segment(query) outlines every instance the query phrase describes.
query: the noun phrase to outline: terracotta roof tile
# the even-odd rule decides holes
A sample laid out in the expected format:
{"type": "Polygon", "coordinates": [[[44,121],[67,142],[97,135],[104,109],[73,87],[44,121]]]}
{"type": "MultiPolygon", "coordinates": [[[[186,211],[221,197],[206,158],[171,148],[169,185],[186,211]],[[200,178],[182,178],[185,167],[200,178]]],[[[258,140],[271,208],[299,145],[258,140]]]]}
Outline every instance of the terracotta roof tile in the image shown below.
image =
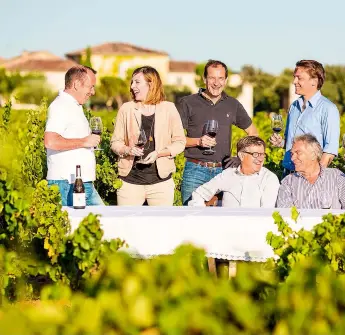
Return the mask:
{"type": "Polygon", "coordinates": [[[18,71],[42,71],[65,72],[71,67],[77,65],[74,61],[66,59],[60,57],[45,51],[40,51],[36,52],[25,52],[19,56],[6,60],[2,65],[5,69],[9,70],[18,71]]]}
{"type": "Polygon", "coordinates": [[[169,66],[169,71],[172,72],[195,72],[195,69],[197,64],[193,62],[183,61],[170,61],[169,66]]]}
{"type": "Polygon", "coordinates": [[[66,72],[70,68],[78,64],[70,60],[60,59],[58,60],[26,60],[22,62],[15,63],[13,64],[6,62],[2,65],[8,70],[25,71],[40,71],[44,72],[48,71],[57,72],[66,72]]]}
{"type": "MultiPolygon", "coordinates": [[[[165,52],[159,51],[151,49],[141,47],[126,43],[114,43],[106,43],[96,46],[90,47],[92,54],[108,54],[106,55],[115,54],[150,54],[165,55],[169,55],[165,52]]],[[[87,48],[67,53],[66,55],[67,57],[83,55],[86,51],[87,48]]]]}

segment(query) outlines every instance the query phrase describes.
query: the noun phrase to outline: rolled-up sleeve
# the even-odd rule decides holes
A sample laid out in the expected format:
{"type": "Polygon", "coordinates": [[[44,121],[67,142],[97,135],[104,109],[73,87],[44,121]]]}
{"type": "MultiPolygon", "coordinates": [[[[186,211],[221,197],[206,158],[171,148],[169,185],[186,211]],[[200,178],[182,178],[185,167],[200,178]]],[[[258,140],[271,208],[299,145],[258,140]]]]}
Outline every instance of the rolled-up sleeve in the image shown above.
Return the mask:
{"type": "Polygon", "coordinates": [[[323,152],[335,155],[338,155],[339,144],[340,130],[340,117],[339,112],[335,104],[330,104],[325,111],[322,118],[321,122],[323,138],[323,152]]]}
{"type": "Polygon", "coordinates": [[[169,107],[171,108],[170,112],[170,116],[171,136],[171,144],[166,147],[170,152],[171,157],[174,157],[180,153],[184,151],[186,143],[186,139],[181,119],[180,115],[177,110],[174,104],[173,104],[169,107]]]}
{"type": "Polygon", "coordinates": [[[291,176],[286,176],[282,181],[278,191],[277,203],[277,207],[280,208],[289,208],[293,206],[292,190],[291,189],[290,185],[289,180],[291,176]]]}
{"type": "Polygon", "coordinates": [[[224,187],[228,182],[228,178],[225,177],[226,173],[227,175],[227,170],[226,170],[216,176],[208,182],[198,187],[192,194],[192,199],[191,204],[196,205],[194,204],[201,205],[202,200],[203,201],[209,201],[216,194],[222,191],[224,191],[224,187]]]}

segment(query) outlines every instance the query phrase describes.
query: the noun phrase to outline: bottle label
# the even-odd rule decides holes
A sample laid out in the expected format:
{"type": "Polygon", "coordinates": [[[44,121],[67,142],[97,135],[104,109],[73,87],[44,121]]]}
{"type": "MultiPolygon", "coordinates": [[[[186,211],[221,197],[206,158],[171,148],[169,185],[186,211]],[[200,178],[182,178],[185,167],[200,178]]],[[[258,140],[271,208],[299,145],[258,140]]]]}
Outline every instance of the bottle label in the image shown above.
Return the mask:
{"type": "Polygon", "coordinates": [[[85,207],[86,205],[86,200],[85,193],[73,193],[73,206],[76,207],[85,207]]]}

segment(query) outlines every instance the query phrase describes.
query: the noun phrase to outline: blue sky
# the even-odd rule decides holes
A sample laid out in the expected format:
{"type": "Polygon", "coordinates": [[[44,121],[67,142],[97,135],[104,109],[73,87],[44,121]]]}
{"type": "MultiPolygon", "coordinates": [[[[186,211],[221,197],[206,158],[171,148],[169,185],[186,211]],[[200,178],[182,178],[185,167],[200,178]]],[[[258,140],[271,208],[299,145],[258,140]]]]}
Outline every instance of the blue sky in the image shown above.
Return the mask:
{"type": "Polygon", "coordinates": [[[337,0],[322,1],[318,0],[292,0],[288,1],[270,0],[215,0],[211,1],[199,0],[160,0],[133,1],[103,0],[60,0],[56,1],[38,0],[0,0],[0,57],[10,58],[24,51],[47,50],[61,56],[70,51],[105,42],[121,41],[168,52],[172,59],[201,62],[211,58],[224,60],[232,70],[238,71],[244,64],[250,64],[272,73],[280,73],[285,67],[293,67],[298,59],[316,59],[325,64],[345,64],[345,45],[344,41],[345,25],[345,1],[337,0]]]}

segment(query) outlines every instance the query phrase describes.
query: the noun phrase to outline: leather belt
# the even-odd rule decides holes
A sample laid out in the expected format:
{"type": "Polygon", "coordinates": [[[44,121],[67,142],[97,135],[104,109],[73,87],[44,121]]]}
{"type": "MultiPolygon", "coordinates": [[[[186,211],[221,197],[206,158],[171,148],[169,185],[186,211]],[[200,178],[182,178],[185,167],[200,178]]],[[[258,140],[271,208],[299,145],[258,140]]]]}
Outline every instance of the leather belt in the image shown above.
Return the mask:
{"type": "Polygon", "coordinates": [[[188,158],[187,157],[187,161],[200,165],[204,167],[214,168],[218,167],[222,167],[222,163],[220,162],[206,162],[194,159],[188,158]]]}

